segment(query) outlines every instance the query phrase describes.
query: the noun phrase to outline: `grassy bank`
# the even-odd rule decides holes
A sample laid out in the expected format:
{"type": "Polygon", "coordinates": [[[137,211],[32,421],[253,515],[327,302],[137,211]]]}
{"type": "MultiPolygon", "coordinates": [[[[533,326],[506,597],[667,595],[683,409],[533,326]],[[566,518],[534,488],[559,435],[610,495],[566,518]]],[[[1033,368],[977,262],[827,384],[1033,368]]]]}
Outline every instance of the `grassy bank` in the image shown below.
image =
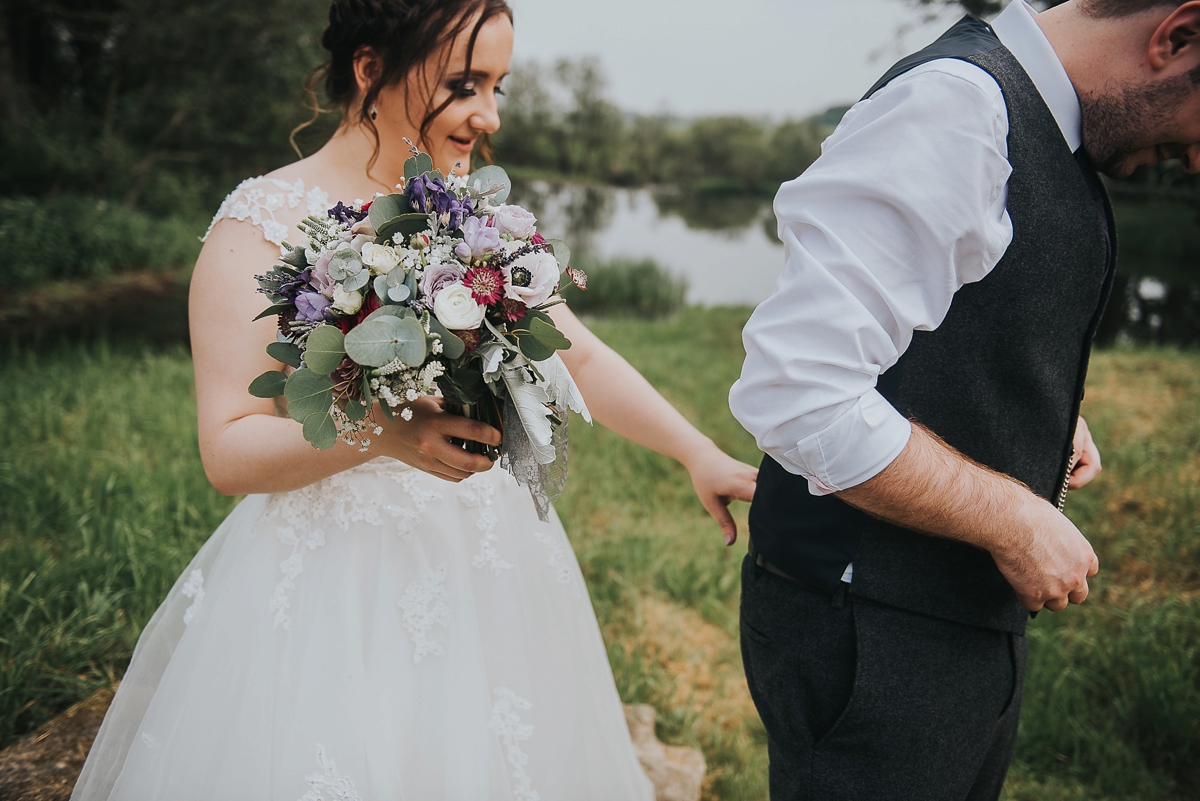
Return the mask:
{"type": "MultiPolygon", "coordinates": [[[[185,350],[93,344],[0,354],[0,604],[0,746],[12,741],[96,686],[120,676],[139,630],[184,565],[232,505],[209,488],[196,455],[191,369],[185,350]]],[[[1104,569],[1086,606],[1058,615],[1040,615],[1031,631],[1032,658],[1021,743],[1006,795],[1011,799],[1166,799],[1195,797],[1200,785],[1200,514],[1200,354],[1163,350],[1118,350],[1097,355],[1085,411],[1104,449],[1106,471],[1093,487],[1075,494],[1067,510],[1095,542],[1104,569]]],[[[692,494],[683,469],[597,428],[575,425],[571,485],[558,507],[586,572],[622,696],[658,707],[664,739],[703,747],[710,766],[708,798],[765,799],[766,740],[746,691],[737,648],[737,572],[744,541],[728,552],[692,494]]],[[[753,443],[728,414],[724,395],[740,369],[742,310],[690,310],[661,321],[600,320],[593,326],[721,446],[749,462],[757,459],[753,443]]]]}

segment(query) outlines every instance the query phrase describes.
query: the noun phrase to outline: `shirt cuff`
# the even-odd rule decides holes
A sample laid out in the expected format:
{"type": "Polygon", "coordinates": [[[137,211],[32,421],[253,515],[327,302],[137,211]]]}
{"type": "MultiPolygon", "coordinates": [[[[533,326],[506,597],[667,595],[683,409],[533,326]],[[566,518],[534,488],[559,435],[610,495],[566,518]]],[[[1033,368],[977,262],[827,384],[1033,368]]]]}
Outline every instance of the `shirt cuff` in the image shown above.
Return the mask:
{"type": "Polygon", "coordinates": [[[793,471],[808,479],[810,494],[821,496],[851,488],[867,481],[880,473],[900,455],[911,437],[911,424],[876,390],[870,390],[828,427],[799,441],[796,447],[783,455],[793,471]]]}

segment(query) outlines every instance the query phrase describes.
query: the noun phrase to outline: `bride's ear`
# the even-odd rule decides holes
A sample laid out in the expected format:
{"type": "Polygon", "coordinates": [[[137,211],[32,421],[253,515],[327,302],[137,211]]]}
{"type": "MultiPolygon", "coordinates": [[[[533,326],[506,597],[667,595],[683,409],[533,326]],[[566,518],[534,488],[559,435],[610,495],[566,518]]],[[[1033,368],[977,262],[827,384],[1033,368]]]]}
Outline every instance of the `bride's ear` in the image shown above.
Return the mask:
{"type": "Polygon", "coordinates": [[[353,62],[354,73],[360,97],[365,96],[371,89],[379,77],[382,65],[376,52],[370,46],[361,46],[355,54],[353,62]]]}

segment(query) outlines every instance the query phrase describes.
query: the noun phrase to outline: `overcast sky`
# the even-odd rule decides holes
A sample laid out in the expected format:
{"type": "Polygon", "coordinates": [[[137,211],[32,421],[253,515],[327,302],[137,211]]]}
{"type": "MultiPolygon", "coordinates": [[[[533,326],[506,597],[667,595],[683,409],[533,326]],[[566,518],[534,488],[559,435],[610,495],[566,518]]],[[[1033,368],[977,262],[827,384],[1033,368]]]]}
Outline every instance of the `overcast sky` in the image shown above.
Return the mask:
{"type": "Polygon", "coordinates": [[[611,98],[625,110],[644,112],[668,111],[685,116],[724,113],[797,117],[858,99],[897,58],[932,41],[961,14],[948,11],[935,21],[922,23],[925,12],[901,0],[510,0],[516,19],[515,60],[535,59],[547,64],[560,57],[599,56],[609,79],[611,98]]]}

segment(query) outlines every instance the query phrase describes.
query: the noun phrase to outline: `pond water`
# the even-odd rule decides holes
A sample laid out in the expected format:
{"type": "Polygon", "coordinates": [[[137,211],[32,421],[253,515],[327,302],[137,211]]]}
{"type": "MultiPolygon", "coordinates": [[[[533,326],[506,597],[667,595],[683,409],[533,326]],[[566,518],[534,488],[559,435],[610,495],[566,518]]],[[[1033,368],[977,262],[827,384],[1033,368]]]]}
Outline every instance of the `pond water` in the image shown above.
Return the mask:
{"type": "MultiPolygon", "coordinates": [[[[670,272],[687,279],[687,302],[700,305],[756,305],[770,295],[783,262],[783,249],[775,234],[775,220],[769,200],[688,195],[673,191],[586,186],[517,181],[511,199],[537,214],[540,228],[547,236],[565,239],[575,252],[602,261],[618,258],[651,259],[670,272]]],[[[1195,265],[1172,265],[1158,273],[1142,264],[1130,269],[1122,262],[1098,340],[1102,345],[1122,340],[1200,345],[1200,272],[1195,265]]]]}

